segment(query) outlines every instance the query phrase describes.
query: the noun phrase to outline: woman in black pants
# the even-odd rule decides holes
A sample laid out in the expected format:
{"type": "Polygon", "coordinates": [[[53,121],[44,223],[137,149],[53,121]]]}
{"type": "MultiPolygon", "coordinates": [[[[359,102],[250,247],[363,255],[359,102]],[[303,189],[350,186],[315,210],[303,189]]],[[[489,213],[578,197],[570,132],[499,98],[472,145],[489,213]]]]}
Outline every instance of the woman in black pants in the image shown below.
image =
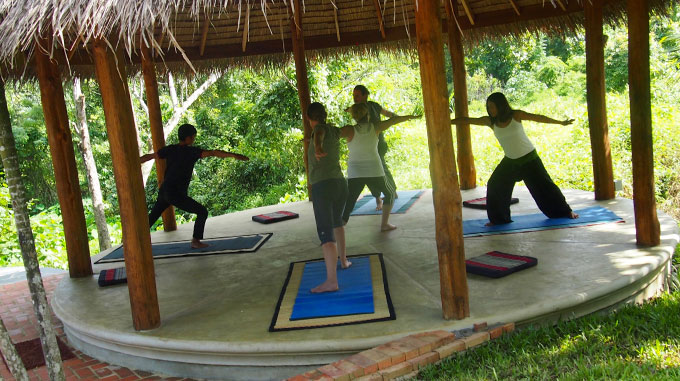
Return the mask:
{"type": "Polygon", "coordinates": [[[510,204],[515,182],[524,181],[531,194],[540,210],[549,218],[557,218],[566,217],[574,219],[578,217],[567,203],[561,191],[554,183],[547,172],[533,145],[526,135],[522,124],[524,120],[551,124],[570,125],[574,119],[556,120],[542,115],[529,113],[521,110],[513,110],[502,93],[497,92],[490,95],[487,99],[486,105],[488,116],[474,118],[464,117],[451,120],[451,124],[470,124],[486,126],[491,128],[503,149],[505,156],[493,172],[487,184],[487,213],[489,220],[488,225],[498,225],[512,222],[510,211],[510,204]]]}

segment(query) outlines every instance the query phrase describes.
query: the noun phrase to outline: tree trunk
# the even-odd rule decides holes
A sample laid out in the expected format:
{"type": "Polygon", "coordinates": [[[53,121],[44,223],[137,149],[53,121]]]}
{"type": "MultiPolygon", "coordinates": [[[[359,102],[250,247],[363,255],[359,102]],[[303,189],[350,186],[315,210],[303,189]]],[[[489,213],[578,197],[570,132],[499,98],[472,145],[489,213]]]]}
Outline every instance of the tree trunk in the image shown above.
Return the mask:
{"type": "Polygon", "coordinates": [[[26,193],[19,167],[17,150],[11,126],[5,93],[4,82],[0,80],[0,153],[10,193],[18,237],[32,301],[39,325],[39,331],[50,380],[65,380],[61,359],[51,318],[50,308],[47,303],[47,299],[40,271],[33,233],[30,224],[30,220],[27,205],[26,193]]]}
{"type": "MultiPolygon", "coordinates": [[[[170,92],[173,105],[173,114],[163,128],[164,137],[167,141],[167,137],[175,128],[180,123],[181,118],[191,105],[213,84],[222,76],[214,73],[213,73],[184,101],[180,105],[178,102],[174,81],[171,74],[168,74],[170,92]]],[[[142,170],[143,184],[145,186],[152,169],[154,161],[149,161],[142,164],[142,170]]]]}
{"type": "Polygon", "coordinates": [[[99,250],[103,251],[111,247],[111,240],[105,214],[105,209],[98,173],[91,146],[86,114],[86,106],[85,97],[81,89],[80,78],[75,76],[73,86],[73,93],[77,120],[75,124],[75,129],[80,141],[79,146],[85,167],[89,190],[91,195],[96,226],[98,233],[99,250]]]}
{"type": "MultiPolygon", "coordinates": [[[[21,359],[18,354],[9,334],[1,318],[0,320],[0,351],[6,362],[11,373],[16,380],[28,380],[29,378],[25,367],[21,359]]],[[[0,379],[2,379],[1,375],[0,379]]]]}

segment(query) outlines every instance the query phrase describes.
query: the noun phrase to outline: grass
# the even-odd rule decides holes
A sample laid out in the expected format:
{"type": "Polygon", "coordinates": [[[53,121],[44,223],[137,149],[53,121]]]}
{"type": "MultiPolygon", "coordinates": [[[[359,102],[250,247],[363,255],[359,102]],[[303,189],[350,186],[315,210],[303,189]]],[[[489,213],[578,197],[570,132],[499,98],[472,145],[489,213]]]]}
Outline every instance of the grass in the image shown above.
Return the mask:
{"type": "MultiPolygon", "coordinates": [[[[428,380],[590,380],[680,380],[680,290],[676,290],[641,305],[628,305],[608,315],[595,314],[559,324],[553,327],[530,327],[502,337],[474,350],[468,351],[426,368],[418,374],[417,379],[428,380]]],[[[674,255],[674,268],[679,268],[680,245],[674,255]]]]}

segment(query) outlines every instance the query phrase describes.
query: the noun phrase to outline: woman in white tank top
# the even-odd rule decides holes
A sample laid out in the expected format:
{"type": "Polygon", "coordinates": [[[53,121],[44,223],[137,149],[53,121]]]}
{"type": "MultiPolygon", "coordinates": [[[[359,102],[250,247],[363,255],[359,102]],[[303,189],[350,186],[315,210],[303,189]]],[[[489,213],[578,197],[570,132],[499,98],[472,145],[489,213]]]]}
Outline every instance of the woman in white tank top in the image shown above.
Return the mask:
{"type": "Polygon", "coordinates": [[[347,144],[349,149],[348,162],[348,194],[342,219],[347,223],[350,215],[364,187],[368,185],[373,193],[383,193],[385,197],[382,210],[381,231],[387,231],[396,229],[396,227],[388,222],[394,199],[396,195],[396,190],[389,186],[385,178],[385,174],[378,151],[378,135],[392,125],[416,118],[416,116],[396,116],[376,124],[369,122],[369,111],[366,103],[356,103],[351,108],[351,114],[357,123],[347,139],[347,144]]]}
{"type": "Polygon", "coordinates": [[[541,123],[567,125],[572,123],[574,119],[566,119],[561,121],[542,115],[529,113],[521,110],[513,110],[502,93],[497,92],[490,95],[487,99],[486,105],[488,116],[474,118],[464,117],[451,120],[451,124],[469,124],[486,126],[491,128],[503,149],[505,156],[495,169],[490,178],[487,185],[487,213],[489,220],[488,225],[511,223],[510,204],[515,183],[523,180],[540,210],[549,218],[558,218],[563,217],[578,218],[567,203],[562,193],[552,180],[546,170],[532,143],[528,138],[523,128],[522,121],[527,120],[541,123]]]}

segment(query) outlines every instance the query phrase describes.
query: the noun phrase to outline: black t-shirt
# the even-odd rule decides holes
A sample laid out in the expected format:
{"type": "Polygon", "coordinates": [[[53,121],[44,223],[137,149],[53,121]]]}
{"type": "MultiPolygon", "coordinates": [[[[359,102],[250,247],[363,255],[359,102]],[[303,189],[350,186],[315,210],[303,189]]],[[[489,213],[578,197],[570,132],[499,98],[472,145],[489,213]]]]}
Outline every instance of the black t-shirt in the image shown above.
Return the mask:
{"type": "Polygon", "coordinates": [[[198,147],[192,146],[175,144],[164,147],[158,151],[159,157],[166,160],[166,168],[162,188],[169,191],[187,194],[195,163],[201,158],[202,149],[198,147]]]}

